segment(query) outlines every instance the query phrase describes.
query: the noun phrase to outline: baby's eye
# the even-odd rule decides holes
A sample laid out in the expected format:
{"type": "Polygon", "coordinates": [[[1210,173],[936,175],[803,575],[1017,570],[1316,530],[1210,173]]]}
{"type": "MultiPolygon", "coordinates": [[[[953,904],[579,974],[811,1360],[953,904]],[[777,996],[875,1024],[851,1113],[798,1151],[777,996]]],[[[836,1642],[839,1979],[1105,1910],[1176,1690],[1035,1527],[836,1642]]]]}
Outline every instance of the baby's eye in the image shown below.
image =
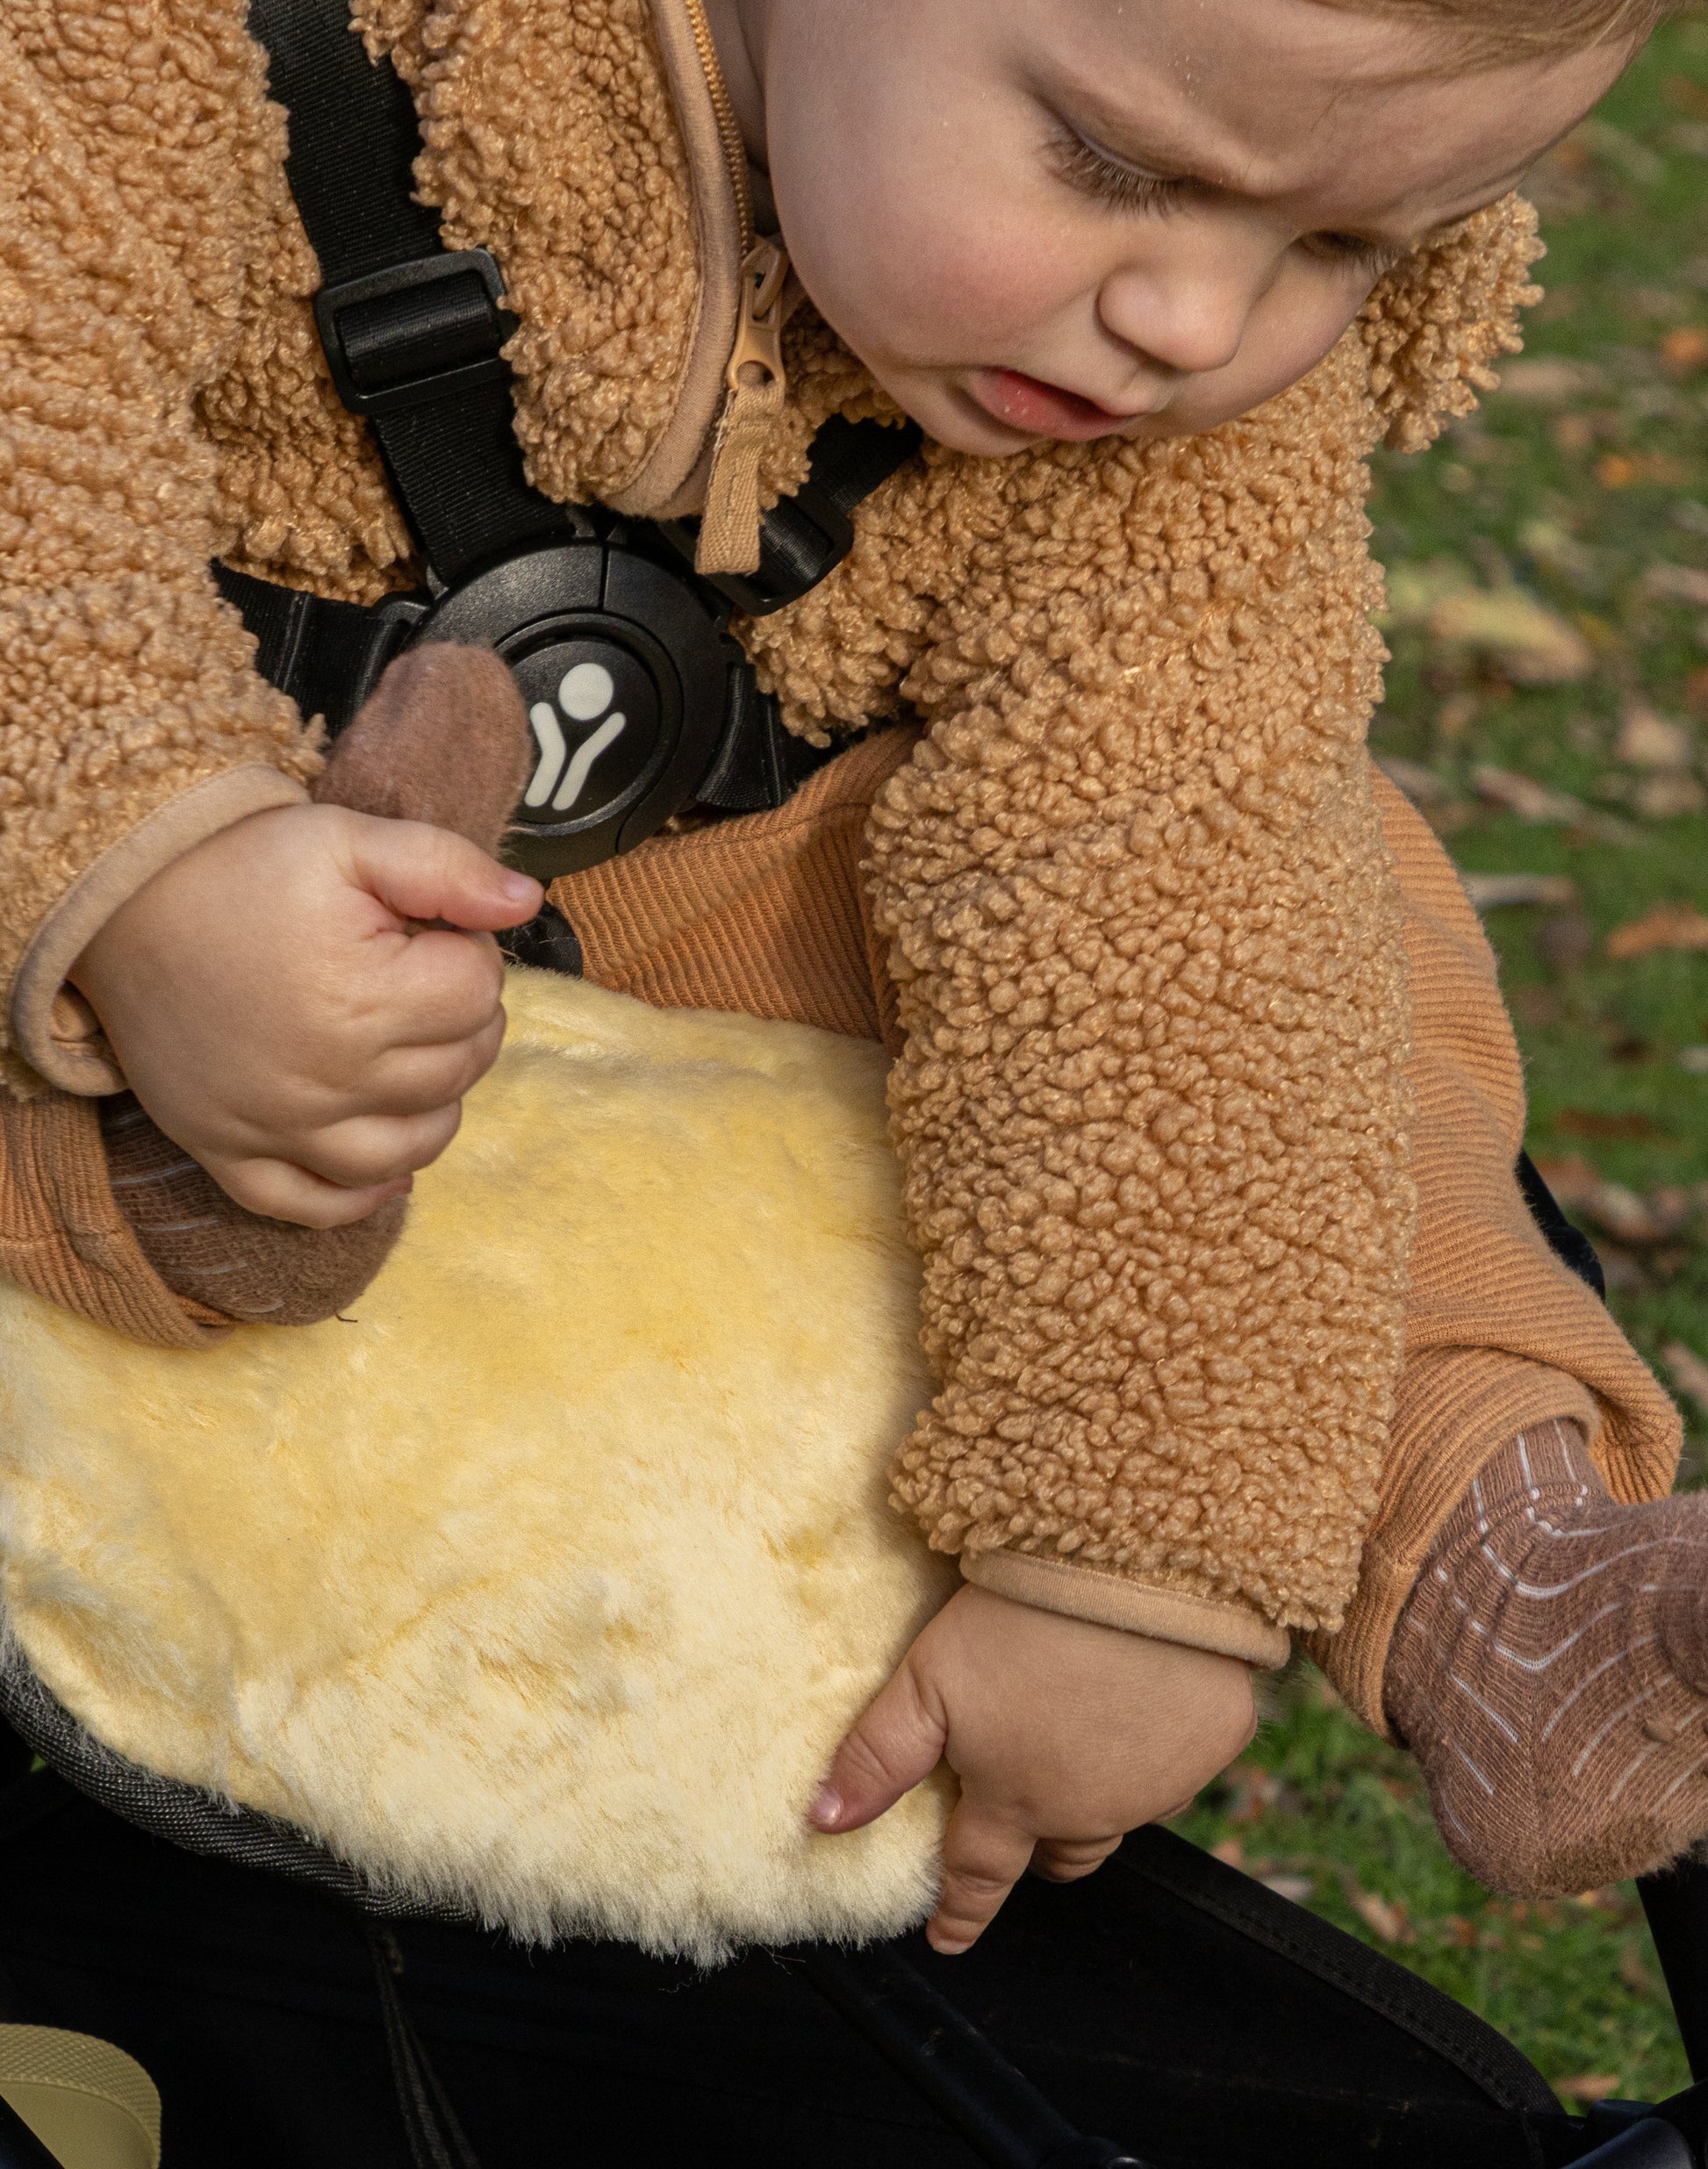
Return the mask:
{"type": "Polygon", "coordinates": [[[1351,233],[1328,232],[1308,235],[1303,246],[1318,255],[1356,269],[1374,277],[1381,277],[1400,261],[1405,251],[1390,244],[1377,243],[1351,233]]]}
{"type": "Polygon", "coordinates": [[[1126,212],[1167,211],[1180,205],[1189,184],[1180,179],[1149,172],[1112,157],[1071,129],[1064,129],[1050,146],[1050,159],[1058,176],[1079,192],[1126,212]]]}

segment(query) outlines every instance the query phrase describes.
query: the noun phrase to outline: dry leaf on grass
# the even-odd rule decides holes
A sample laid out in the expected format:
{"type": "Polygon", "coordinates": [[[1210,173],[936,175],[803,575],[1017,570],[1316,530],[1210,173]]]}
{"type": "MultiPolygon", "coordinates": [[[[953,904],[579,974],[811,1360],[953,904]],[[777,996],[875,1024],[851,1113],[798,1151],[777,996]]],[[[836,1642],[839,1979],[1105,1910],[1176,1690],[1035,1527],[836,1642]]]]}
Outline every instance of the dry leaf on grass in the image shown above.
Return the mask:
{"type": "Polygon", "coordinates": [[[1696,1403],[1704,1415],[1708,1415],[1708,1364],[1688,1346],[1678,1340],[1666,1344],[1661,1352],[1662,1361],[1676,1388],[1696,1403]]]}
{"type": "Polygon", "coordinates": [[[1625,959],[1643,955],[1658,950],[1708,951],[1708,916],[1686,906],[1659,906],[1640,919],[1625,923],[1610,932],[1605,944],[1606,953],[1613,959],[1625,959]]]}
{"type": "Polygon", "coordinates": [[[1661,561],[1649,566],[1643,577],[1644,592],[1657,600],[1675,602],[1695,607],[1708,607],[1708,570],[1661,561]]]}
{"type": "Polygon", "coordinates": [[[1285,1873],[1276,1873],[1259,1878],[1266,1888],[1295,1904],[1304,1904],[1314,1893],[1316,1885],[1313,1878],[1303,1875],[1285,1873]]]}
{"type": "Polygon", "coordinates": [[[1385,1943],[1405,1943],[1414,1940],[1403,1905],[1391,1903],[1377,1894],[1354,1885],[1347,1892],[1348,1900],[1354,1911],[1368,1928],[1385,1943]]]}
{"type": "Polygon", "coordinates": [[[1609,1140],[1653,1140],[1665,1134],[1648,1116],[1637,1112],[1611,1114],[1591,1110],[1566,1109],[1554,1117],[1554,1128],[1566,1134],[1609,1140]]]}
{"type": "Polygon", "coordinates": [[[1243,1843],[1237,1836],[1223,1840],[1210,1849],[1211,1857],[1234,1869],[1244,1869],[1245,1853],[1243,1843]]]}
{"type": "Polygon", "coordinates": [[[1479,911],[1518,906],[1568,907],[1577,901],[1577,887],[1568,876],[1462,873],[1460,878],[1471,904],[1479,911]]]}
{"type": "Polygon", "coordinates": [[[1500,391],[1510,398],[1537,406],[1563,405],[1577,398],[1592,397],[1609,392],[1612,387],[1605,371],[1592,363],[1557,356],[1529,357],[1506,363],[1500,369],[1500,391]]]}
{"type": "MultiPolygon", "coordinates": [[[[1688,769],[1694,753],[1693,736],[1688,726],[1663,717],[1646,703],[1633,702],[1625,708],[1614,745],[1615,758],[1627,765],[1659,772],[1688,769]]],[[[1708,575],[1704,575],[1704,591],[1708,593],[1708,575]]]]}
{"type": "Polygon", "coordinates": [[[1617,2094],[1620,2082],[1617,2075],[1594,2074],[1579,2074],[1554,2081],[1556,2093],[1567,2099],[1588,2105],[1598,2102],[1617,2094]]]}
{"type": "Polygon", "coordinates": [[[1625,1986],[1639,1995],[1653,1995],[1659,1992],[1659,1985],[1645,1964],[1639,1950],[1633,1947],[1627,1947],[1622,1951],[1618,1966],[1618,1974],[1625,1986]]]}
{"type": "Polygon", "coordinates": [[[1529,824],[1570,823],[1584,818],[1588,810],[1581,801],[1565,793],[1556,791],[1521,773],[1483,764],[1471,770],[1471,781],[1479,796],[1515,814],[1522,821],[1529,824]]]}
{"type": "Polygon", "coordinates": [[[1384,754],[1374,756],[1375,765],[1409,801],[1420,807],[1442,803],[1452,796],[1452,786],[1432,769],[1423,765],[1397,756],[1384,754]]]}
{"type": "Polygon", "coordinates": [[[1648,775],[1637,783],[1630,801],[1633,810],[1647,820],[1669,820],[1699,812],[1708,799],[1702,786],[1688,774],[1669,772],[1648,775]]]}
{"type": "Polygon", "coordinates": [[[1541,600],[1515,585],[1489,591],[1466,589],[1440,597],[1427,614],[1427,628],[1440,643],[1489,656],[1519,685],[1541,686],[1570,683],[1587,676],[1594,664],[1591,649],[1583,636],[1541,600]]]}

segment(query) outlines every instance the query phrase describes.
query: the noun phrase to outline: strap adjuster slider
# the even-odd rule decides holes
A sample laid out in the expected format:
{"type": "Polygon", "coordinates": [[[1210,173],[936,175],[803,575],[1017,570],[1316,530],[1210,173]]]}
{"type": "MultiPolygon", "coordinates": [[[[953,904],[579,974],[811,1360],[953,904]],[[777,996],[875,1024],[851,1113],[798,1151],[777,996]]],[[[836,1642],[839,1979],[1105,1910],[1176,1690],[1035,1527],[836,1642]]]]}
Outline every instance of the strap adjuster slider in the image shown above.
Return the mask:
{"type": "Polygon", "coordinates": [[[317,328],[338,395],[347,409],[362,415],[382,415],[447,398],[506,375],[501,351],[516,322],[501,305],[504,282],[495,258],[483,248],[431,254],[323,287],[312,300],[317,328]]]}

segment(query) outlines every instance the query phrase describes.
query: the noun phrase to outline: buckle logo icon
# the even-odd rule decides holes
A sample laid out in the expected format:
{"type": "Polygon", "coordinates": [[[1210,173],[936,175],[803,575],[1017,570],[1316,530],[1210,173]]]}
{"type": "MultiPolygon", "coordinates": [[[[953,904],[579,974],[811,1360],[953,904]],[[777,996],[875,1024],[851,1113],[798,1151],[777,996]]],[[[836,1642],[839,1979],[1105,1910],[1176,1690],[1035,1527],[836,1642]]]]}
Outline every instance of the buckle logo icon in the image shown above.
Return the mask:
{"type": "Polygon", "coordinates": [[[621,735],[628,722],[625,714],[612,707],[617,691],[612,673],[600,663],[583,660],[565,672],[557,688],[556,703],[536,701],[529,708],[529,722],[541,755],[522,801],[531,809],[549,805],[557,815],[569,812],[579,799],[595,762],[621,735]],[[560,707],[564,717],[578,724],[596,723],[597,727],[571,751],[559,715],[560,707]]]}

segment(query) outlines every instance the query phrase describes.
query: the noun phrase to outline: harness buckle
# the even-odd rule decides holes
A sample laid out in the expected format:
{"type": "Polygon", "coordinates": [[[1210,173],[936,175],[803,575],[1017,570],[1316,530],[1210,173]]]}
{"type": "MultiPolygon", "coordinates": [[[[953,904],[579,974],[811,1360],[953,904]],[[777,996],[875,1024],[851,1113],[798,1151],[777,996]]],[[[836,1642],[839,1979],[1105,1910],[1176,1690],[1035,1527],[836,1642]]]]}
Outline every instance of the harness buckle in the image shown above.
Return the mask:
{"type": "Polygon", "coordinates": [[[312,304],[319,340],[338,394],[347,409],[365,416],[386,414],[444,399],[507,374],[501,350],[515,323],[502,305],[503,283],[499,267],[489,250],[475,248],[421,256],[322,287],[312,304]]]}

